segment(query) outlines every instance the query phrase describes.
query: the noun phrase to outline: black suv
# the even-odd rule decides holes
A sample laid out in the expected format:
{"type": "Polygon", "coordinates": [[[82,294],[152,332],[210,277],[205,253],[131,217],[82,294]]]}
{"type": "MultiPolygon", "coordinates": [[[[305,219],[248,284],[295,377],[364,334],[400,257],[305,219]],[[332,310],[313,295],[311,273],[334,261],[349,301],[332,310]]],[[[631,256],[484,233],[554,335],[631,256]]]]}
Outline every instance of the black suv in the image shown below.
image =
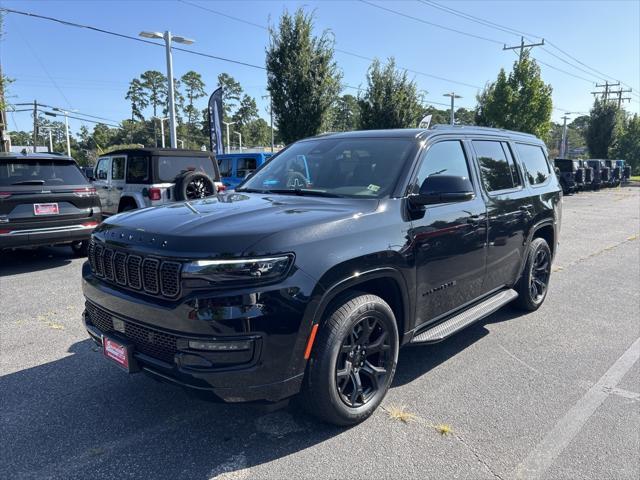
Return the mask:
{"type": "Polygon", "coordinates": [[[587,160],[587,164],[592,168],[593,168],[592,187],[594,190],[598,190],[602,187],[606,187],[609,186],[610,178],[610,169],[606,165],[604,160],[595,159],[587,160]]]}
{"type": "Polygon", "coordinates": [[[584,170],[584,184],[583,188],[585,189],[589,188],[593,188],[593,175],[594,177],[593,167],[588,166],[587,160],[577,160],[579,167],[584,170]]]}
{"type": "Polygon", "coordinates": [[[614,187],[619,186],[622,180],[622,168],[618,165],[616,160],[605,160],[605,164],[609,170],[610,173],[609,178],[609,186],[614,187]]]}
{"type": "Polygon", "coordinates": [[[559,178],[563,193],[567,194],[576,192],[583,188],[585,184],[585,169],[579,165],[578,161],[570,159],[556,158],[554,162],[555,166],[559,171],[559,178]]]}
{"type": "Polygon", "coordinates": [[[0,153],[0,249],[48,245],[69,244],[76,254],[85,255],[91,233],[101,220],[100,202],[95,190],[72,158],[51,154],[12,154],[0,153]]]}
{"type": "Polygon", "coordinates": [[[385,396],[394,375],[400,345],[436,343],[512,301],[525,310],[536,310],[546,297],[561,218],[561,188],[546,155],[544,143],[534,136],[501,130],[470,127],[349,132],[325,135],[293,143],[256,171],[233,192],[206,199],[120,214],[105,221],[94,233],[83,272],[86,328],[105,356],[129,372],[142,370],[153,377],[231,402],[258,401],[275,403],[302,391],[309,410],[327,421],[343,425],[357,423],[371,414],[385,396]]]}

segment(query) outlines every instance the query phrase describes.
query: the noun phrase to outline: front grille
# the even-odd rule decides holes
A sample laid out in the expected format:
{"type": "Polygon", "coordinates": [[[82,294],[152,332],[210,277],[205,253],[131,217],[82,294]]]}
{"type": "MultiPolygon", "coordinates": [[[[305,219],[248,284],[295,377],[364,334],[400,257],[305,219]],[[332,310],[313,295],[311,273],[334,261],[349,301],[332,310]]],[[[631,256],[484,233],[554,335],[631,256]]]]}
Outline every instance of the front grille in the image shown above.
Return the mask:
{"type": "Polygon", "coordinates": [[[124,332],[118,332],[114,329],[112,317],[109,313],[89,302],[86,302],[87,322],[105,333],[115,332],[119,335],[123,335],[134,344],[135,350],[154,358],[170,363],[174,363],[174,356],[177,351],[177,337],[171,335],[120,319],[124,324],[124,332]]]}
{"type": "Polygon", "coordinates": [[[97,277],[126,288],[152,295],[161,295],[168,298],[176,298],[180,293],[180,285],[181,263],[152,257],[145,257],[109,247],[92,239],[88,251],[88,257],[93,273],[97,277]]]}

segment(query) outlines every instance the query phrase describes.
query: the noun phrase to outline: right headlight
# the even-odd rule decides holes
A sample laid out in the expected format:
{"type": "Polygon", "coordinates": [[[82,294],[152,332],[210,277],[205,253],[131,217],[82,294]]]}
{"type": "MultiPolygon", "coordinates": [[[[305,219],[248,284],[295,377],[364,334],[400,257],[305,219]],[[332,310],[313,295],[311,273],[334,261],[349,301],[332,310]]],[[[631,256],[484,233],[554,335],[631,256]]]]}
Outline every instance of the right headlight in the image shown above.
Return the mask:
{"type": "Polygon", "coordinates": [[[188,263],[183,266],[182,273],[182,278],[206,281],[215,286],[270,283],[278,281],[286,276],[293,262],[293,254],[275,256],[219,260],[199,260],[188,263]]]}

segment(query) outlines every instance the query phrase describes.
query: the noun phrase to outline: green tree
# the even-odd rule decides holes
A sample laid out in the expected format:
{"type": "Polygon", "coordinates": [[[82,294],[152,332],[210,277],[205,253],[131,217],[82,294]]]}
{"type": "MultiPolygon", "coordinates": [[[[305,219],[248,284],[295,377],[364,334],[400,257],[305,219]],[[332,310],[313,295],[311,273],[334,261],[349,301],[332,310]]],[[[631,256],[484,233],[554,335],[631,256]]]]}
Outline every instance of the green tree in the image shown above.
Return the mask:
{"type": "Polygon", "coordinates": [[[158,112],[158,108],[166,104],[166,94],[167,84],[166,77],[160,72],[153,70],[149,70],[140,75],[144,89],[146,90],[149,104],[152,108],[153,116],[157,116],[158,112]]]}
{"type": "Polygon", "coordinates": [[[544,83],[540,74],[540,69],[535,60],[530,58],[528,52],[523,52],[521,60],[515,62],[512,70],[508,76],[502,68],[495,82],[489,84],[477,97],[478,103],[475,118],[477,125],[502,128],[530,133],[543,138],[547,135],[551,126],[550,122],[552,110],[552,87],[544,83]]]}
{"type": "Polygon", "coordinates": [[[272,101],[273,111],[282,138],[286,144],[318,133],[325,124],[330,110],[340,90],[341,75],[334,59],[334,41],[327,30],[319,36],[313,36],[313,15],[304,13],[303,9],[298,9],[294,15],[284,12],[277,27],[270,27],[270,42],[266,52],[267,82],[272,101]]]}
{"type": "Polygon", "coordinates": [[[383,129],[416,127],[420,120],[420,116],[423,111],[415,82],[408,79],[407,71],[401,72],[396,69],[395,60],[391,57],[386,65],[382,66],[379,60],[374,60],[368,71],[367,78],[367,88],[363,96],[358,99],[360,110],[360,129],[383,129]]]}
{"type": "Polygon", "coordinates": [[[640,174],[640,117],[636,113],[626,124],[614,147],[612,152],[614,157],[626,160],[631,165],[633,174],[640,174]]]}
{"type": "Polygon", "coordinates": [[[597,98],[590,112],[589,122],[585,132],[585,138],[591,157],[605,159],[609,158],[609,151],[614,143],[617,128],[621,125],[622,121],[621,113],[615,104],[601,101],[597,98]]]}
{"type": "Polygon", "coordinates": [[[194,71],[189,71],[181,77],[182,84],[184,85],[186,100],[186,104],[184,108],[184,112],[186,116],[188,125],[192,126],[198,115],[198,110],[194,104],[196,100],[205,96],[206,94],[205,89],[205,85],[200,74],[194,71]]]}
{"type": "Polygon", "coordinates": [[[358,128],[360,120],[360,107],[357,98],[352,95],[347,94],[338,98],[333,108],[332,109],[330,121],[330,131],[350,131],[355,130],[358,128]]]}
{"type": "Polygon", "coordinates": [[[218,75],[218,81],[217,86],[222,88],[222,98],[224,121],[230,121],[233,112],[237,107],[242,96],[243,91],[239,82],[235,80],[235,78],[225,72],[218,75]]]}
{"type": "Polygon", "coordinates": [[[133,79],[130,83],[129,88],[125,97],[131,104],[131,119],[133,122],[136,118],[143,121],[144,117],[142,112],[149,104],[148,94],[142,82],[138,79],[133,79]]]}

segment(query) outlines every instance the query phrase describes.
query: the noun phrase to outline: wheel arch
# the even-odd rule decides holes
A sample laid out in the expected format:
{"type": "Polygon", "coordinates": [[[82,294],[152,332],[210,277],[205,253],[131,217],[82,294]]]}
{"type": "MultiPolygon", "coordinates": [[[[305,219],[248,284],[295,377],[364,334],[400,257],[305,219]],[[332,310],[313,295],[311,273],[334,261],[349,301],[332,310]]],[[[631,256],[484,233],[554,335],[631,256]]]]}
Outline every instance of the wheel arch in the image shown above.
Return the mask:
{"type": "Polygon", "coordinates": [[[125,195],[121,196],[118,207],[118,213],[122,212],[125,207],[130,205],[137,209],[138,208],[140,208],[137,201],[133,196],[125,195]]]}

